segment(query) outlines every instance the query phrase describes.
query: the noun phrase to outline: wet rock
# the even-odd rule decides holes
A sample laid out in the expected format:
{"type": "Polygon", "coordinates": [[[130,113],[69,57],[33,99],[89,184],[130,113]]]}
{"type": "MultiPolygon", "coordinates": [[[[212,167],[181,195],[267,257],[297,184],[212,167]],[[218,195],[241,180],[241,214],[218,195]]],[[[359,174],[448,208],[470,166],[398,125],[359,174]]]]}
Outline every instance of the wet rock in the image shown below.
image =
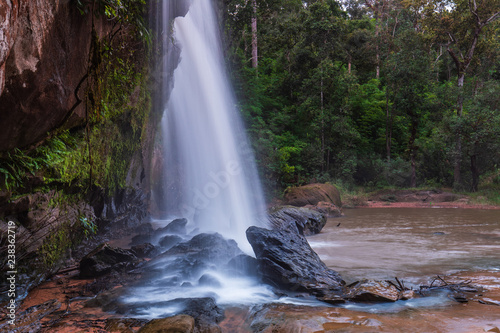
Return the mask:
{"type": "Polygon", "coordinates": [[[285,200],[286,204],[300,207],[308,205],[316,206],[320,202],[324,202],[331,203],[337,207],[342,207],[342,204],[339,191],[336,187],[330,184],[309,184],[303,186],[297,187],[293,187],[288,189],[285,194],[285,200]]]}
{"type": "Polygon", "coordinates": [[[156,231],[157,234],[186,234],[187,232],[186,228],[187,220],[188,219],[182,218],[178,219],[176,219],[171,222],[166,226],[157,230],[156,231]]]}
{"type": "Polygon", "coordinates": [[[133,237],[132,238],[130,244],[133,245],[138,245],[151,242],[153,237],[152,235],[148,234],[139,234],[133,237]]]}
{"type": "Polygon", "coordinates": [[[134,231],[139,234],[152,234],[154,233],[154,229],[151,223],[145,223],[141,224],[137,227],[136,227],[134,231]]]}
{"type": "Polygon", "coordinates": [[[268,220],[273,228],[278,230],[287,229],[291,224],[295,224],[300,231],[305,235],[311,235],[319,233],[326,223],[326,215],[318,211],[303,207],[285,206],[281,206],[270,211],[268,215],[268,220]]]}
{"type": "Polygon", "coordinates": [[[338,207],[332,203],[328,202],[322,202],[324,201],[320,202],[316,205],[307,205],[303,207],[308,208],[309,208],[317,211],[324,214],[328,217],[339,217],[344,216],[340,207],[338,207]]]}
{"type": "Polygon", "coordinates": [[[131,247],[132,252],[138,257],[141,258],[152,256],[156,253],[156,249],[155,246],[150,243],[142,243],[144,244],[136,245],[131,247]]]}
{"type": "Polygon", "coordinates": [[[299,332],[303,333],[324,332],[324,325],[329,322],[330,318],[336,315],[331,313],[331,308],[321,307],[313,307],[285,304],[267,304],[254,307],[253,313],[250,314],[248,320],[251,327],[251,332],[299,332]]]}
{"type": "Polygon", "coordinates": [[[175,235],[166,235],[160,239],[159,244],[162,247],[166,248],[170,248],[183,241],[183,238],[179,236],[175,235]]]}
{"type": "Polygon", "coordinates": [[[209,274],[203,274],[198,281],[199,286],[200,285],[216,287],[220,287],[222,286],[218,279],[215,277],[209,274]]]}
{"type": "Polygon", "coordinates": [[[105,243],[99,246],[80,260],[80,277],[96,277],[101,276],[110,272],[113,270],[120,270],[133,267],[137,263],[137,258],[131,250],[112,247],[105,243]]]}
{"type": "Polygon", "coordinates": [[[218,306],[213,298],[209,297],[204,297],[202,298],[179,298],[167,301],[155,302],[133,303],[122,305],[123,309],[120,313],[132,316],[149,314],[150,309],[153,307],[161,307],[175,309],[175,314],[178,315],[182,314],[190,316],[194,318],[196,329],[199,332],[215,332],[220,331],[220,327],[218,325],[224,318],[224,310],[218,306]]]}
{"type": "Polygon", "coordinates": [[[484,297],[479,300],[479,303],[483,304],[492,305],[500,306],[500,300],[497,300],[489,298],[484,298],[484,297]]]}
{"type": "Polygon", "coordinates": [[[195,236],[189,241],[178,244],[164,253],[164,255],[177,255],[179,254],[187,257],[191,259],[195,259],[203,261],[208,261],[215,265],[221,264],[225,264],[232,258],[237,255],[242,254],[242,251],[238,248],[237,243],[233,240],[227,240],[217,233],[211,234],[203,233],[195,236]]]}
{"type": "Polygon", "coordinates": [[[338,273],[330,269],[321,261],[319,257],[309,245],[305,237],[294,230],[269,230],[253,226],[245,232],[249,241],[256,255],[259,266],[264,282],[289,291],[304,291],[312,293],[317,296],[321,297],[331,293],[340,293],[342,288],[345,283],[341,278],[338,273]]]}
{"type": "Polygon", "coordinates": [[[258,276],[258,270],[257,272],[258,263],[257,259],[252,257],[245,254],[240,255],[236,256],[229,261],[227,265],[228,269],[234,270],[245,276],[251,276],[255,277],[258,276]]]}
{"type": "Polygon", "coordinates": [[[386,281],[365,280],[361,280],[347,286],[347,291],[344,296],[345,298],[353,301],[366,302],[396,302],[399,298],[399,292],[395,286],[386,281]]]}
{"type": "Polygon", "coordinates": [[[106,320],[105,330],[109,332],[132,333],[136,332],[138,327],[142,327],[148,322],[147,320],[131,318],[110,318],[106,320]]]}
{"type": "Polygon", "coordinates": [[[492,325],[491,324],[486,326],[483,329],[484,333],[485,332],[500,333],[500,328],[498,326],[492,325]]]}
{"type": "Polygon", "coordinates": [[[195,325],[195,321],[193,317],[186,315],[182,314],[167,318],[157,319],[152,320],[143,327],[137,332],[142,333],[157,333],[162,332],[169,333],[189,333],[194,332],[195,325]]]}
{"type": "Polygon", "coordinates": [[[218,306],[213,298],[209,297],[205,297],[201,298],[189,298],[173,300],[173,302],[177,302],[177,304],[184,306],[184,310],[181,311],[181,313],[189,315],[195,318],[195,322],[197,327],[209,326],[220,323],[224,318],[224,313],[223,309],[218,306]]]}
{"type": "Polygon", "coordinates": [[[55,299],[46,302],[42,304],[33,306],[20,313],[15,314],[15,318],[14,320],[16,329],[12,330],[12,326],[9,322],[10,318],[7,316],[2,320],[0,322],[0,332],[37,332],[42,328],[41,319],[50,314],[60,309],[61,307],[61,303],[55,299]]]}
{"type": "Polygon", "coordinates": [[[419,297],[415,290],[405,290],[401,292],[399,300],[407,300],[419,297]]]}

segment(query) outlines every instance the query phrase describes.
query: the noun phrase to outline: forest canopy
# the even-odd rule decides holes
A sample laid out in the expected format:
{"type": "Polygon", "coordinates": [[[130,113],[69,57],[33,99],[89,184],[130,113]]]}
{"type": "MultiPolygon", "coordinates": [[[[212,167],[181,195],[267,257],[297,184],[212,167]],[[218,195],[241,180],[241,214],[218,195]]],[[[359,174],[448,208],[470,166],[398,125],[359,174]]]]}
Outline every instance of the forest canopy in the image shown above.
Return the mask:
{"type": "Polygon", "coordinates": [[[414,187],[419,186],[444,186],[467,191],[477,191],[481,178],[490,177],[499,183],[500,141],[500,3],[496,0],[318,0],[312,1],[290,0],[224,0],[222,11],[226,43],[226,53],[237,96],[252,139],[264,184],[268,190],[275,191],[294,185],[317,181],[332,181],[346,185],[414,187]]]}

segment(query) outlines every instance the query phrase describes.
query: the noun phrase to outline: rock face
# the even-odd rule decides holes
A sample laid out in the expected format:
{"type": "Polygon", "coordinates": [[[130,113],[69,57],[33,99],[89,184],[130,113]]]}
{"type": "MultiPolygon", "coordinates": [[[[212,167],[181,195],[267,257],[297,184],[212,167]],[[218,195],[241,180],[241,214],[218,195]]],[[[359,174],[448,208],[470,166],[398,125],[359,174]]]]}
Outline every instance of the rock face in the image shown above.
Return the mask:
{"type": "MultiPolygon", "coordinates": [[[[86,71],[91,35],[91,20],[81,15],[73,2],[64,0],[37,1],[0,0],[0,64],[0,122],[4,128],[0,134],[0,151],[8,150],[17,147],[24,147],[40,140],[51,130],[63,122],[76,101],[75,90],[86,71]]],[[[97,33],[102,36],[110,29],[104,19],[95,19],[97,33]]],[[[75,112],[73,121],[84,118],[84,109],[81,104],[79,109],[75,112]]]]}
{"type": "Polygon", "coordinates": [[[280,206],[282,207],[275,208],[270,211],[268,215],[268,219],[273,229],[281,230],[288,229],[291,224],[295,224],[298,229],[302,231],[305,236],[319,233],[326,223],[326,217],[324,213],[307,208],[290,206],[280,206]]]}
{"type": "Polygon", "coordinates": [[[269,230],[253,226],[247,230],[247,237],[254,250],[259,265],[259,269],[265,282],[280,288],[290,291],[305,291],[313,294],[317,296],[323,296],[331,294],[340,294],[345,283],[341,278],[338,273],[330,269],[321,261],[319,257],[312,249],[309,245],[305,237],[299,233],[297,229],[292,227],[288,229],[280,230],[269,230]]]}
{"type": "Polygon", "coordinates": [[[285,194],[285,202],[289,205],[302,207],[308,205],[316,206],[318,203],[323,202],[331,203],[332,204],[339,208],[343,206],[341,201],[340,194],[336,187],[330,184],[309,184],[304,186],[289,188],[285,194]]]}

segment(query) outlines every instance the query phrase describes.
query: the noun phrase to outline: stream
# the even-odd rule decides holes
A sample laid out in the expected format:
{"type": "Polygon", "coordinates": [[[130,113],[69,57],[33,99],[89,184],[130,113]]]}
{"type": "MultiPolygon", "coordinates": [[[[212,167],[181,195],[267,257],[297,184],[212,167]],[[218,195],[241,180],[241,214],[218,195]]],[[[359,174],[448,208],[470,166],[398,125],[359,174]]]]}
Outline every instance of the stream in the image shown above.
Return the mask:
{"type": "Polygon", "coordinates": [[[309,243],[329,267],[339,272],[348,283],[362,278],[389,279],[396,277],[415,282],[430,276],[454,273],[460,271],[499,270],[500,248],[500,211],[496,210],[431,208],[360,208],[346,210],[343,218],[329,219],[320,234],[308,237],[309,243]]]}

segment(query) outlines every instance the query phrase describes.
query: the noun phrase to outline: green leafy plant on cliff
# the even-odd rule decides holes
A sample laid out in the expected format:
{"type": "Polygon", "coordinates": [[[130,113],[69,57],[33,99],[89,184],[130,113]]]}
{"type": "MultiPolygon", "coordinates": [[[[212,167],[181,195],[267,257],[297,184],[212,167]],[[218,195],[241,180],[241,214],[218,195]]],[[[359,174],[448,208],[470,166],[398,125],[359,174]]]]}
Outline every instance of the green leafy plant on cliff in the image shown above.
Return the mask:
{"type": "Polygon", "coordinates": [[[0,172],[3,182],[0,186],[14,193],[23,188],[29,178],[35,176],[40,170],[47,170],[50,172],[44,172],[43,175],[45,182],[49,182],[53,180],[52,167],[64,160],[67,155],[74,149],[76,142],[75,138],[67,131],[63,131],[62,133],[48,140],[44,144],[32,149],[23,149],[15,148],[14,150],[4,153],[0,158],[0,172]]]}

